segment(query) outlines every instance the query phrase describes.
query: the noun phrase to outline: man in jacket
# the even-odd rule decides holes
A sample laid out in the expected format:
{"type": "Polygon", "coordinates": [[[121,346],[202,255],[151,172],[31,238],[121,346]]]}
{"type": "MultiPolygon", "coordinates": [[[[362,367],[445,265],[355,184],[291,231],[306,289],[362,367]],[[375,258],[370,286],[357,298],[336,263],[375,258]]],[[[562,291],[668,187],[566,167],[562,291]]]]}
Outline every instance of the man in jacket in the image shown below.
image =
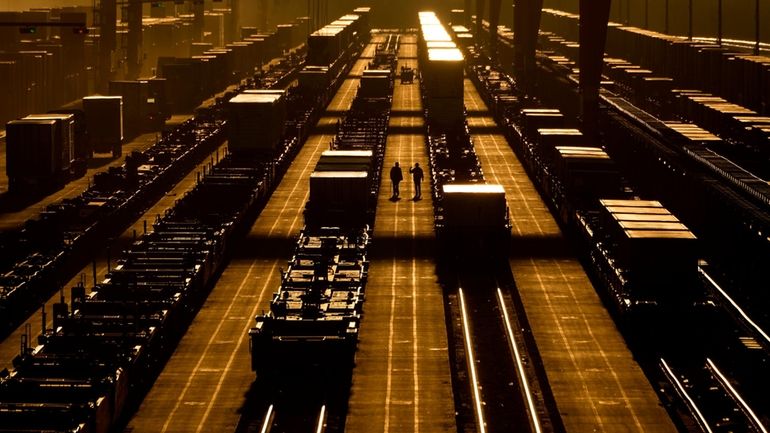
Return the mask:
{"type": "Polygon", "coordinates": [[[409,172],[412,174],[413,178],[415,193],[414,200],[418,200],[421,199],[421,183],[424,176],[422,168],[420,168],[419,163],[415,163],[414,167],[409,169],[409,172]]]}
{"type": "Polygon", "coordinates": [[[400,167],[398,162],[395,162],[395,165],[391,169],[390,174],[390,178],[392,182],[392,189],[393,193],[392,195],[392,199],[398,199],[400,194],[399,189],[399,184],[403,179],[402,169],[400,167]]]}

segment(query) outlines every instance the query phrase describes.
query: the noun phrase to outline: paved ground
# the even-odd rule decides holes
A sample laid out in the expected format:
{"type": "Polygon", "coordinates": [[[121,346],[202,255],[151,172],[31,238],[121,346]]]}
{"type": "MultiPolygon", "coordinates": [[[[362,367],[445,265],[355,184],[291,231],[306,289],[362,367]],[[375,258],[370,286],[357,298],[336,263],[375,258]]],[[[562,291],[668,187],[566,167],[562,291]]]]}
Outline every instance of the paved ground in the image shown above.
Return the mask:
{"type": "MultiPolygon", "coordinates": [[[[487,181],[501,184],[505,187],[513,228],[511,268],[540,352],[559,411],[568,432],[674,432],[675,428],[640,368],[633,358],[623,339],[576,258],[564,253],[564,247],[555,256],[546,245],[557,245],[564,240],[557,224],[502,134],[493,131],[494,121],[488,114],[468,119],[474,141],[487,181]],[[473,134],[474,127],[483,127],[478,134],[473,134]]],[[[465,105],[470,110],[488,110],[471,82],[465,81],[465,105]]]]}
{"type": "MultiPolygon", "coordinates": [[[[398,127],[423,125],[418,83],[408,85],[395,84],[394,107],[415,114],[393,117],[387,144],[377,211],[365,310],[353,379],[346,430],[351,433],[370,432],[456,432],[442,293],[436,279],[432,248],[433,236],[433,210],[428,181],[423,182],[423,201],[412,201],[413,189],[407,168],[415,162],[427,167],[426,146],[422,132],[400,133],[398,127]],[[400,161],[406,178],[401,187],[401,201],[390,201],[391,185],[388,172],[395,161],[400,161]]],[[[402,45],[401,54],[408,58],[415,45],[402,45]]],[[[405,58],[402,63],[415,61],[405,58]]]]}

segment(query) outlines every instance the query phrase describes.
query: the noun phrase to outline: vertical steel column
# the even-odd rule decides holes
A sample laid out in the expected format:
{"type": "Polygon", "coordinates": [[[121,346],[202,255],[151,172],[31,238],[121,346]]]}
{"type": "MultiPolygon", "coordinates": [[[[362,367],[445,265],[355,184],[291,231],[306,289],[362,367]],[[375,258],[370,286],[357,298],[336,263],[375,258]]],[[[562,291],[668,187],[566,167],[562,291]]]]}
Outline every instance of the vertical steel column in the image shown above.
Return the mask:
{"type": "Polygon", "coordinates": [[[494,62],[497,58],[497,47],[498,27],[500,18],[501,0],[490,0],[489,6],[490,28],[489,50],[490,56],[494,62]]]}
{"type": "Polygon", "coordinates": [[[522,87],[527,91],[531,90],[535,83],[536,65],[535,54],[542,10],[543,0],[514,0],[514,71],[517,79],[522,87]]]}
{"type": "Polygon", "coordinates": [[[625,23],[626,25],[630,25],[631,23],[631,14],[630,10],[631,10],[630,0],[626,0],[626,12],[625,23]]]}
{"type": "Polygon", "coordinates": [[[99,44],[99,83],[97,87],[106,93],[108,83],[112,77],[112,55],[116,47],[117,7],[116,0],[101,0],[99,4],[100,35],[99,44]]]}
{"type": "Polygon", "coordinates": [[[717,42],[720,46],[722,44],[723,28],[723,4],[722,0],[717,0],[717,42]]]}
{"type": "Polygon", "coordinates": [[[262,33],[268,33],[268,0],[256,0],[260,2],[259,3],[260,18],[259,23],[259,31],[262,33]]]}
{"type": "Polygon", "coordinates": [[[240,6],[238,0],[230,0],[230,6],[231,12],[229,38],[230,41],[240,41],[240,27],[239,23],[240,19],[240,6]]]}
{"type": "Polygon", "coordinates": [[[759,56],[760,52],[760,20],[761,22],[760,13],[760,0],[755,0],[755,41],[754,54],[759,56]]]}
{"type": "Polygon", "coordinates": [[[193,0],[193,12],[194,16],[193,21],[193,36],[196,42],[203,42],[204,16],[204,0],[193,0]]]}
{"type": "Polygon", "coordinates": [[[128,36],[127,57],[128,79],[136,79],[141,72],[142,60],[142,19],[142,4],[141,0],[129,0],[127,9],[128,15],[128,36]]]}
{"type": "Polygon", "coordinates": [[[579,66],[580,70],[579,83],[582,117],[584,132],[593,136],[597,131],[598,124],[599,96],[599,91],[608,23],[609,19],[611,0],[580,0],[580,29],[579,66]]]}
{"type": "Polygon", "coordinates": [[[465,26],[469,27],[470,29],[472,23],[471,22],[471,18],[473,7],[473,0],[464,0],[464,4],[465,26]]]}
{"type": "Polygon", "coordinates": [[[483,32],[483,21],[485,6],[485,0],[476,0],[476,36],[478,42],[479,40],[479,45],[481,45],[482,38],[483,32]]]}

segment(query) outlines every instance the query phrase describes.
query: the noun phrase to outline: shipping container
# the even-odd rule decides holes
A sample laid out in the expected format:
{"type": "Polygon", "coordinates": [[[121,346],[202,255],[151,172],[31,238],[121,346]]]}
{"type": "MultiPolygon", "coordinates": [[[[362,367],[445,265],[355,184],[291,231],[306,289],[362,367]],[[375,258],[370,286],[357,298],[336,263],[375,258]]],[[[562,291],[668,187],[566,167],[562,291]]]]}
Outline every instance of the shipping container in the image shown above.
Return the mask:
{"type": "Polygon", "coordinates": [[[6,124],[6,171],[8,178],[9,190],[13,192],[31,190],[39,191],[47,189],[61,179],[61,146],[60,142],[62,135],[57,126],[57,120],[36,119],[13,120],[6,124]]]}
{"type": "Polygon", "coordinates": [[[228,103],[228,126],[229,146],[231,150],[240,151],[272,151],[276,149],[282,140],[285,132],[285,122],[287,115],[285,92],[266,91],[258,92],[242,93],[232,98],[228,103]]]}
{"type": "Polygon", "coordinates": [[[90,96],[83,98],[83,106],[85,113],[89,139],[91,143],[91,148],[93,153],[105,153],[110,152],[115,157],[119,157],[122,153],[122,145],[124,136],[123,129],[123,104],[121,96],[90,96]]]}
{"type": "Polygon", "coordinates": [[[33,114],[24,118],[24,120],[30,119],[53,120],[56,122],[56,132],[59,136],[57,143],[58,149],[54,149],[60,159],[58,169],[64,171],[70,170],[71,166],[75,159],[75,117],[71,114],[33,114]]]}
{"type": "Polygon", "coordinates": [[[443,196],[441,204],[443,211],[443,226],[451,232],[461,234],[470,234],[474,232],[487,232],[501,230],[506,230],[508,222],[508,212],[505,195],[505,191],[501,184],[446,184],[442,186],[443,196]]]}

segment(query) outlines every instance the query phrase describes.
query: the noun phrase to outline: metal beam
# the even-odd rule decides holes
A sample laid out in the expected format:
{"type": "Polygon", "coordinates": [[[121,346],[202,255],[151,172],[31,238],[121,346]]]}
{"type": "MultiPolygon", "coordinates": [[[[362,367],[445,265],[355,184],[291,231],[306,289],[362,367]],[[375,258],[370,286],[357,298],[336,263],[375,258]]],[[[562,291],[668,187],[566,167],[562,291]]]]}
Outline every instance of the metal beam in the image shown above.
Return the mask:
{"type": "Polygon", "coordinates": [[[478,41],[482,41],[483,29],[483,20],[484,16],[485,4],[486,0],[476,0],[476,33],[478,41]]]}
{"type": "Polygon", "coordinates": [[[580,39],[579,56],[579,66],[580,70],[579,83],[582,118],[585,132],[590,135],[596,132],[598,116],[599,89],[603,64],[603,58],[608,24],[611,4],[611,0],[580,0],[580,22],[579,35],[580,39]]]}
{"type": "Polygon", "coordinates": [[[240,4],[239,0],[230,0],[231,17],[230,20],[229,41],[236,41],[240,40],[240,4]]]}
{"type": "Polygon", "coordinates": [[[530,90],[535,83],[536,65],[535,55],[538,35],[543,4],[543,0],[514,0],[514,71],[518,81],[525,90],[530,90]]]}
{"type": "Polygon", "coordinates": [[[465,21],[464,25],[469,28],[471,27],[471,18],[473,7],[473,0],[464,0],[464,9],[465,21]]]}
{"type": "Polygon", "coordinates": [[[205,12],[203,0],[194,0],[192,5],[193,9],[193,37],[196,42],[203,42],[204,17],[204,12],[205,12]]]}
{"type": "Polygon", "coordinates": [[[489,7],[490,34],[489,47],[489,52],[492,60],[497,60],[497,49],[498,27],[500,19],[501,4],[501,0],[490,0],[489,7]]]}
{"type": "Polygon", "coordinates": [[[142,3],[138,0],[131,0],[128,5],[127,9],[128,15],[128,38],[127,54],[128,79],[137,79],[141,71],[142,61],[142,3]]]}
{"type": "Polygon", "coordinates": [[[99,5],[99,86],[102,91],[106,91],[109,80],[112,78],[112,54],[116,47],[117,4],[115,0],[100,0],[99,5]]]}

